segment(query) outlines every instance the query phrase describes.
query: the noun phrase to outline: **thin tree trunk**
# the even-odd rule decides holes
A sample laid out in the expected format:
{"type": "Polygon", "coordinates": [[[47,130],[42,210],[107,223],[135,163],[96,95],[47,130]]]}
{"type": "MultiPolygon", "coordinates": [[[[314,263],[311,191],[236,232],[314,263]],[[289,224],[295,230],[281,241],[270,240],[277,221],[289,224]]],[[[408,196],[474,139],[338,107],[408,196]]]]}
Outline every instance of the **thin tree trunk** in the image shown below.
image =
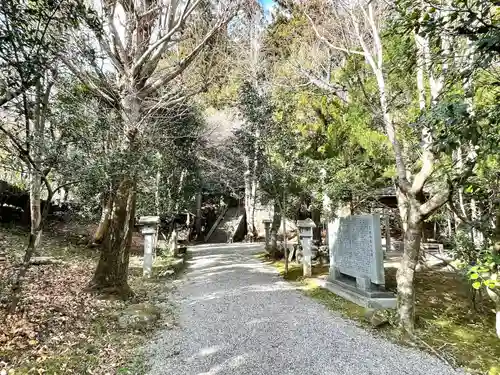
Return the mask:
{"type": "MultiPolygon", "coordinates": [[[[30,230],[31,237],[34,237],[33,244],[35,252],[39,245],[41,240],[42,231],[39,230],[41,221],[41,172],[43,157],[43,152],[45,125],[45,112],[47,108],[50,91],[52,85],[50,84],[44,89],[42,79],[39,79],[35,85],[36,99],[33,126],[31,134],[32,141],[30,150],[32,155],[32,159],[35,165],[28,165],[30,174],[30,211],[31,217],[30,222],[31,232],[30,230]]],[[[50,206],[50,200],[47,200],[47,206],[50,206]]]]}
{"type": "MultiPolygon", "coordinates": [[[[47,218],[49,210],[49,204],[45,205],[41,215],[38,227],[31,230],[26,251],[22,263],[16,276],[12,284],[12,290],[9,311],[12,315],[15,311],[20,298],[22,283],[29,268],[31,259],[37,248],[36,246],[43,228],[43,226],[47,218]]],[[[51,189],[48,186],[48,201],[52,200],[53,193],[51,189]]]]}
{"type": "Polygon", "coordinates": [[[187,169],[182,169],[181,174],[179,180],[179,184],[178,184],[176,197],[175,212],[178,213],[179,211],[179,204],[181,199],[180,196],[184,187],[187,174],[187,169]]]}
{"type": "Polygon", "coordinates": [[[494,229],[492,237],[493,250],[493,254],[496,255],[500,254],[500,209],[497,209],[497,211],[494,220],[495,220],[494,225],[494,229]]]}
{"type": "Polygon", "coordinates": [[[288,270],[289,266],[288,257],[287,235],[286,220],[286,192],[284,189],[283,194],[283,201],[282,208],[281,206],[282,211],[281,215],[283,224],[283,233],[284,253],[284,270],[285,274],[288,274],[288,270]]]}
{"type": "MultiPolygon", "coordinates": [[[[41,218],[41,177],[39,172],[33,168],[30,168],[30,213],[31,217],[30,222],[30,242],[33,236],[33,242],[34,252],[37,249],[41,241],[42,231],[37,228],[40,228],[41,218]]],[[[47,207],[50,206],[50,202],[46,202],[47,207]]]]}
{"type": "MultiPolygon", "coordinates": [[[[492,254],[497,257],[500,252],[500,210],[497,209],[495,217],[495,226],[492,237],[492,244],[493,242],[492,250],[492,254]]],[[[494,290],[487,288],[488,295],[495,305],[496,323],[496,329],[497,337],[500,338],[500,295],[496,289],[494,290]]]]}
{"type": "Polygon", "coordinates": [[[192,233],[192,226],[191,215],[189,211],[187,212],[186,221],[187,233],[187,237],[188,243],[191,239],[192,233]]]}
{"type": "Polygon", "coordinates": [[[156,174],[155,185],[155,210],[156,216],[160,216],[160,190],[161,176],[161,172],[159,167],[156,174]]]}
{"type": "Polygon", "coordinates": [[[196,195],[196,210],[195,229],[198,237],[199,239],[201,235],[202,225],[202,194],[200,190],[196,195]]]}
{"type": "Polygon", "coordinates": [[[398,209],[399,211],[402,225],[403,233],[407,231],[408,227],[408,201],[406,196],[401,190],[399,187],[396,187],[396,193],[398,209]]]}
{"type": "Polygon", "coordinates": [[[450,239],[451,238],[453,234],[452,221],[452,213],[450,212],[449,211],[447,217],[448,239],[450,239]]]}
{"type": "MultiPolygon", "coordinates": [[[[464,89],[464,101],[466,105],[466,109],[470,119],[471,123],[475,124],[475,118],[474,97],[475,93],[474,88],[474,83],[473,66],[476,56],[476,45],[468,36],[466,39],[466,49],[462,61],[463,91],[464,89]]],[[[481,247],[483,243],[482,233],[474,227],[470,228],[471,241],[477,248],[481,247]]],[[[479,218],[478,210],[475,199],[471,198],[470,203],[471,221],[476,222],[479,218]]],[[[473,143],[467,144],[468,155],[475,154],[473,143]]],[[[474,20],[473,23],[476,27],[479,20],[474,20]]],[[[463,193],[460,189],[459,194],[463,193]]]]}
{"type": "Polygon", "coordinates": [[[245,164],[246,170],[244,175],[245,191],[245,208],[247,228],[247,234],[251,242],[255,239],[253,237],[255,230],[254,216],[255,210],[253,196],[253,186],[252,170],[249,157],[245,157],[245,164]]]}
{"type": "Polygon", "coordinates": [[[64,188],[63,201],[63,203],[68,203],[69,195],[70,190],[69,187],[65,187],[67,188],[64,188]]]}
{"type": "Polygon", "coordinates": [[[384,219],[385,235],[386,247],[385,245],[386,252],[392,251],[391,250],[391,240],[390,215],[390,211],[384,209],[384,219]]]}
{"type": "MultiPolygon", "coordinates": [[[[161,175],[161,171],[159,166],[158,168],[155,180],[155,212],[156,216],[160,217],[160,191],[161,175]]],[[[153,257],[157,256],[156,255],[156,252],[160,230],[160,225],[157,225],[156,230],[153,241],[153,257]]],[[[161,155],[159,155],[160,161],[161,159],[161,155]]]]}
{"type": "Polygon", "coordinates": [[[49,82],[47,77],[43,83],[41,78],[36,82],[35,89],[36,101],[35,105],[33,127],[31,133],[32,142],[29,145],[29,149],[31,160],[28,164],[30,183],[30,232],[27,249],[26,249],[23,261],[12,285],[12,293],[11,302],[9,310],[11,313],[15,312],[20,296],[22,282],[29,267],[31,259],[40,245],[42,233],[42,226],[48,214],[53,196],[53,192],[47,182],[47,200],[42,213],[41,206],[41,195],[43,151],[45,126],[46,115],[49,97],[53,82],[49,82]]]}
{"type": "Polygon", "coordinates": [[[322,231],[321,222],[321,212],[319,208],[318,207],[314,207],[311,211],[312,220],[315,222],[316,226],[313,230],[313,240],[316,241],[321,241],[321,229],[322,231]]]}
{"type": "Polygon", "coordinates": [[[258,181],[258,175],[257,177],[258,170],[258,166],[259,162],[258,162],[260,142],[260,131],[257,129],[255,132],[254,157],[253,159],[251,187],[251,206],[250,210],[251,216],[251,221],[253,228],[253,237],[256,241],[258,234],[256,229],[255,220],[255,214],[257,203],[258,181]]]}
{"type": "MultiPolygon", "coordinates": [[[[471,212],[471,218],[473,222],[478,222],[481,216],[479,207],[477,207],[476,200],[472,197],[470,202],[471,212]]],[[[482,232],[477,229],[476,227],[472,227],[472,233],[474,245],[478,248],[482,247],[484,241],[482,232]]]]}
{"type": "Polygon", "coordinates": [[[270,243],[271,254],[274,256],[277,252],[277,235],[281,222],[281,212],[279,203],[277,199],[275,199],[274,206],[273,219],[271,225],[271,245],[270,243]]]}
{"type": "Polygon", "coordinates": [[[173,209],[173,202],[172,195],[173,175],[174,173],[173,172],[167,177],[165,185],[167,186],[167,194],[166,201],[167,203],[166,208],[166,212],[171,213],[173,209]]]}

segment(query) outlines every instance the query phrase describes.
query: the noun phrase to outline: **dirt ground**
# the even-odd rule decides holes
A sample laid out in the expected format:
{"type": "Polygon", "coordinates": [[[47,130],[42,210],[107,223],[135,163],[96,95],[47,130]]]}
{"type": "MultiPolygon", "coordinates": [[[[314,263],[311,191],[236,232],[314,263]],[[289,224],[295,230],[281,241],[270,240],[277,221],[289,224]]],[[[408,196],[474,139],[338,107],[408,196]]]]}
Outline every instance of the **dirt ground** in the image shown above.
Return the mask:
{"type": "MultiPolygon", "coordinates": [[[[135,360],[137,349],[146,336],[142,332],[124,331],[117,325],[116,314],[130,304],[147,301],[149,297],[159,291],[165,283],[145,282],[141,277],[142,272],[136,272],[131,268],[129,282],[136,296],[128,301],[107,298],[86,292],[86,287],[91,279],[98,259],[99,249],[87,247],[89,236],[96,230],[94,226],[75,223],[55,223],[45,230],[41,247],[37,255],[57,259],[58,264],[32,265],[25,278],[18,307],[14,314],[9,314],[10,283],[22,258],[27,240],[27,230],[19,227],[0,227],[0,305],[0,371],[15,370],[15,374],[33,373],[38,374],[97,374],[132,373],[127,370],[135,360]]],[[[140,254],[143,245],[141,236],[138,232],[134,237],[133,254],[140,254]]]]}

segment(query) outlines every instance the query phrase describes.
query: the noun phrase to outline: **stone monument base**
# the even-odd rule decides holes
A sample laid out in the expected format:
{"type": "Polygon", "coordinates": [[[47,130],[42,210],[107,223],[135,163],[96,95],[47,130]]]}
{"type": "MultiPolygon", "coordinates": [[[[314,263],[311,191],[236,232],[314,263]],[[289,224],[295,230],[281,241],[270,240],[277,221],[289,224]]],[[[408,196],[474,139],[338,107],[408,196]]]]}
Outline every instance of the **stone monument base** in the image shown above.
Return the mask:
{"type": "Polygon", "coordinates": [[[377,309],[392,309],[396,308],[397,302],[395,295],[374,284],[371,285],[371,288],[362,289],[358,289],[356,280],[346,277],[338,277],[334,278],[330,278],[327,280],[319,280],[319,284],[330,291],[354,303],[366,308],[377,309]]]}

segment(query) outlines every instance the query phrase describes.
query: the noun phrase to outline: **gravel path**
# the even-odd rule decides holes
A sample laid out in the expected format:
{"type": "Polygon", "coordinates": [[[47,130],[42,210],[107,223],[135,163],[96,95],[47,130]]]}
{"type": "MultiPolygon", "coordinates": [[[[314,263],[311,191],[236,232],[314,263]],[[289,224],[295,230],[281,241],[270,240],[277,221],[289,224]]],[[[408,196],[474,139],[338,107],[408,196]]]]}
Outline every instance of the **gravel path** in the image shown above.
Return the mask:
{"type": "Polygon", "coordinates": [[[190,250],[193,255],[185,279],[179,284],[178,293],[180,308],[180,328],[161,332],[149,350],[151,369],[149,375],[260,375],[345,375],[456,374],[453,370],[429,355],[418,351],[400,347],[374,336],[329,311],[282,280],[271,267],[263,265],[251,256],[260,248],[255,245],[239,244],[194,247],[190,250]]]}

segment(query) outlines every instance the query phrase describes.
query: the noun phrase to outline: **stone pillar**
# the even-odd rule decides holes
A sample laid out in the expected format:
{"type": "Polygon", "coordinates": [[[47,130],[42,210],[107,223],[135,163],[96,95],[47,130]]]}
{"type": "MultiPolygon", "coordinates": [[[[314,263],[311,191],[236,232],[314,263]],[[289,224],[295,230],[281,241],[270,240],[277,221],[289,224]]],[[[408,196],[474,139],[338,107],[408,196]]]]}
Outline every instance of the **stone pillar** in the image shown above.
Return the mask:
{"type": "Polygon", "coordinates": [[[148,278],[152,277],[153,254],[153,250],[154,238],[156,231],[154,228],[148,227],[144,227],[141,231],[144,236],[144,246],[143,269],[143,277],[148,278]]]}
{"type": "Polygon", "coordinates": [[[265,228],[265,244],[266,250],[270,245],[270,226],[272,222],[273,221],[269,219],[265,219],[261,222],[264,224],[265,228]]]}
{"type": "Polygon", "coordinates": [[[141,232],[144,237],[144,246],[143,269],[143,277],[150,278],[152,275],[153,258],[155,239],[159,222],[160,220],[158,216],[146,216],[140,218],[138,223],[141,227],[141,232]]]}
{"type": "Polygon", "coordinates": [[[312,248],[313,230],[316,226],[314,222],[310,218],[305,220],[300,220],[296,223],[299,229],[299,234],[302,247],[303,255],[303,277],[312,277],[312,248]]]}

